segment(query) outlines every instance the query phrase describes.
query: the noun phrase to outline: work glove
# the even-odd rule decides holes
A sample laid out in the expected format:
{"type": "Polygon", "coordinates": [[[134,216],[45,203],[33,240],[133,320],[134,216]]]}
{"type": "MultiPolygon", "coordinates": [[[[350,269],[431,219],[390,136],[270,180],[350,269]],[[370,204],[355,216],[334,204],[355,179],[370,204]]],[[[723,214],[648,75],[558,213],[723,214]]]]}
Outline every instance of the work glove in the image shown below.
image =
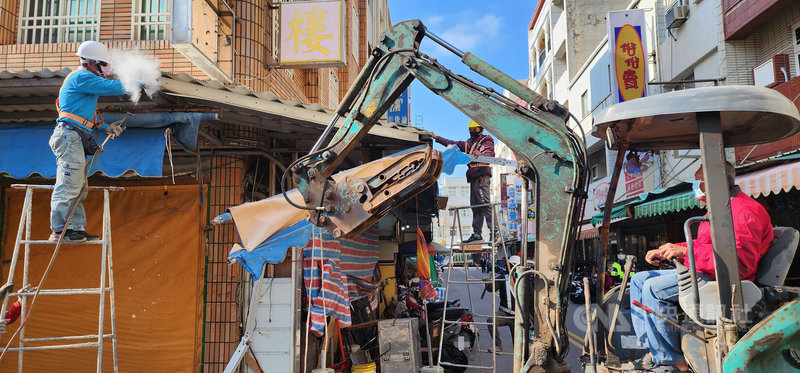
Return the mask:
{"type": "Polygon", "coordinates": [[[113,139],[119,136],[126,128],[125,126],[122,126],[123,120],[119,120],[108,125],[105,130],[106,134],[107,134],[113,139]]]}

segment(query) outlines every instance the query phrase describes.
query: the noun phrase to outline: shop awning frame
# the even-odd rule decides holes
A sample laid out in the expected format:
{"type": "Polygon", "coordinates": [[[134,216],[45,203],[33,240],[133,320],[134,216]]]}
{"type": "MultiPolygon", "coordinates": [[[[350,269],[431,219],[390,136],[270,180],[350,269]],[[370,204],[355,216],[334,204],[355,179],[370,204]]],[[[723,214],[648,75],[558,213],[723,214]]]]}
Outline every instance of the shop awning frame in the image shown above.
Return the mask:
{"type": "MultiPolygon", "coordinates": [[[[611,223],[622,219],[630,218],[630,215],[627,208],[630,205],[638,201],[632,201],[613,208],[611,216],[611,223]]],[[[603,220],[603,210],[601,212],[593,216],[590,223],[593,225],[601,224],[603,220]]]]}
{"type": "Polygon", "coordinates": [[[740,186],[742,192],[754,198],[761,196],[768,196],[772,194],[778,194],[782,192],[787,192],[794,188],[800,190],[800,160],[795,162],[783,164],[736,177],[736,184],[740,186]]]}
{"type": "Polygon", "coordinates": [[[693,190],[673,195],[642,203],[638,205],[634,206],[634,219],[650,217],[669,213],[682,211],[694,208],[701,208],[705,205],[696,199],[693,190]]]}

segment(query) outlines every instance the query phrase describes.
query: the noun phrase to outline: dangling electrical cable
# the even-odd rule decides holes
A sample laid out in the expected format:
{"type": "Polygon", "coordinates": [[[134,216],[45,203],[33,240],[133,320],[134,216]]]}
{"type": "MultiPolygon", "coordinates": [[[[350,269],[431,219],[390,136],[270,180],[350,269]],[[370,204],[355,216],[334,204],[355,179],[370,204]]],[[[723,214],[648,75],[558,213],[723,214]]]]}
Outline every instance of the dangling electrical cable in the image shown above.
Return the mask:
{"type": "Polygon", "coordinates": [[[175,176],[171,146],[170,136],[172,132],[171,128],[167,128],[164,133],[165,139],[165,145],[168,156],[169,161],[171,170],[172,183],[175,184],[175,176]]]}

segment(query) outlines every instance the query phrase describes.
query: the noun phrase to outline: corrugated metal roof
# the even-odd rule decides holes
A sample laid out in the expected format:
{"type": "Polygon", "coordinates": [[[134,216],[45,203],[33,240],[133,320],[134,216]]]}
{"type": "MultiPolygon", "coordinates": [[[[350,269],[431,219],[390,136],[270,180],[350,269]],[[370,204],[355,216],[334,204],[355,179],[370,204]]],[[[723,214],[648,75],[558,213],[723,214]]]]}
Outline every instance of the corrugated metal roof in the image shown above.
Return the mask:
{"type": "MultiPolygon", "coordinates": [[[[184,73],[178,74],[162,73],[162,92],[150,102],[146,99],[137,104],[123,101],[118,98],[101,98],[101,104],[119,112],[131,108],[142,110],[191,104],[197,107],[207,106],[229,111],[228,119],[238,123],[243,122],[254,125],[262,125],[268,118],[268,122],[297,124],[317,133],[319,125],[326,125],[332,118],[334,113],[316,103],[303,103],[296,99],[282,99],[273,92],[255,92],[243,85],[230,86],[214,80],[200,80],[184,73]]],[[[24,70],[17,72],[5,70],[0,71],[0,123],[13,123],[47,121],[54,121],[56,114],[54,102],[62,81],[72,70],[67,67],[59,71],[46,69],[39,71],[24,70]]],[[[418,143],[420,136],[427,132],[413,127],[380,122],[370,131],[370,135],[418,143]]],[[[222,114],[221,122],[226,122],[226,115],[222,114]]]]}

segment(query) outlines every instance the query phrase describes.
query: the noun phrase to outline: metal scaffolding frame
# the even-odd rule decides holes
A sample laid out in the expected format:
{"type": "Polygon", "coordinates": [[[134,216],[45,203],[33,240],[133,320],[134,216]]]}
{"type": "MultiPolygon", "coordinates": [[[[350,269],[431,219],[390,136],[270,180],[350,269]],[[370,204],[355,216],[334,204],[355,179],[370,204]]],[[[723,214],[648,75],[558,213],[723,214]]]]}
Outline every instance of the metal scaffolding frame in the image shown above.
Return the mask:
{"type": "MultiPolygon", "coordinates": [[[[99,288],[40,289],[38,295],[80,295],[95,294],[99,295],[99,317],[97,334],[68,336],[33,338],[25,338],[25,325],[20,325],[18,347],[7,349],[11,351],[18,351],[18,372],[23,373],[23,351],[82,348],[97,348],[97,373],[102,371],[103,344],[105,339],[111,339],[112,345],[114,373],[118,372],[117,335],[115,313],[115,305],[109,199],[109,192],[124,190],[120,187],[87,187],[91,191],[102,190],[104,195],[102,234],[100,239],[75,243],[64,242],[63,244],[101,245],[101,267],[99,288]],[[105,304],[106,292],[109,296],[111,330],[111,334],[104,334],[105,304]],[[55,344],[40,344],[40,342],[94,340],[90,342],[55,344]],[[35,345],[25,345],[31,342],[35,345]]],[[[13,189],[26,189],[25,197],[6,284],[10,290],[14,285],[14,276],[20,256],[20,248],[24,246],[23,261],[22,288],[5,294],[0,315],[4,315],[7,309],[9,297],[15,296],[20,300],[21,306],[20,320],[25,320],[28,301],[36,292],[36,288],[29,283],[30,269],[30,245],[55,245],[53,240],[31,240],[32,201],[34,189],[53,189],[53,185],[12,184],[13,189]]]]}
{"type": "MultiPolygon", "coordinates": [[[[491,319],[491,322],[474,321],[470,322],[450,321],[446,319],[447,309],[445,305],[441,323],[442,331],[439,336],[443,336],[446,325],[450,324],[483,325],[491,327],[493,332],[492,345],[497,337],[497,318],[504,318],[514,319],[514,316],[500,316],[496,314],[497,308],[495,294],[496,290],[496,252],[499,248],[508,264],[508,254],[503,233],[500,228],[505,226],[499,224],[498,211],[499,203],[486,203],[477,205],[453,207],[447,209],[454,212],[454,219],[458,228],[459,243],[455,242],[455,231],[451,232],[450,247],[450,259],[448,267],[444,304],[447,304],[451,284],[456,285],[466,285],[471,310],[475,310],[471,292],[469,286],[473,284],[490,284],[492,291],[492,308],[491,315],[482,315],[474,314],[475,320],[484,318],[491,319]],[[459,210],[470,208],[487,207],[491,208],[490,240],[466,243],[461,242],[463,235],[459,210]],[[467,257],[467,245],[481,245],[481,253],[488,249],[491,260],[491,277],[487,280],[470,278],[467,257]],[[465,277],[463,281],[450,279],[454,267],[455,257],[457,253],[463,254],[464,259],[461,267],[464,269],[465,277]]],[[[492,365],[488,366],[465,364],[466,365],[445,362],[441,361],[443,343],[444,339],[440,337],[437,362],[441,366],[449,366],[453,367],[487,369],[496,372],[496,355],[514,355],[509,352],[498,352],[495,346],[486,350],[481,349],[479,339],[476,335],[476,345],[478,353],[490,353],[492,357],[492,365]]]]}

